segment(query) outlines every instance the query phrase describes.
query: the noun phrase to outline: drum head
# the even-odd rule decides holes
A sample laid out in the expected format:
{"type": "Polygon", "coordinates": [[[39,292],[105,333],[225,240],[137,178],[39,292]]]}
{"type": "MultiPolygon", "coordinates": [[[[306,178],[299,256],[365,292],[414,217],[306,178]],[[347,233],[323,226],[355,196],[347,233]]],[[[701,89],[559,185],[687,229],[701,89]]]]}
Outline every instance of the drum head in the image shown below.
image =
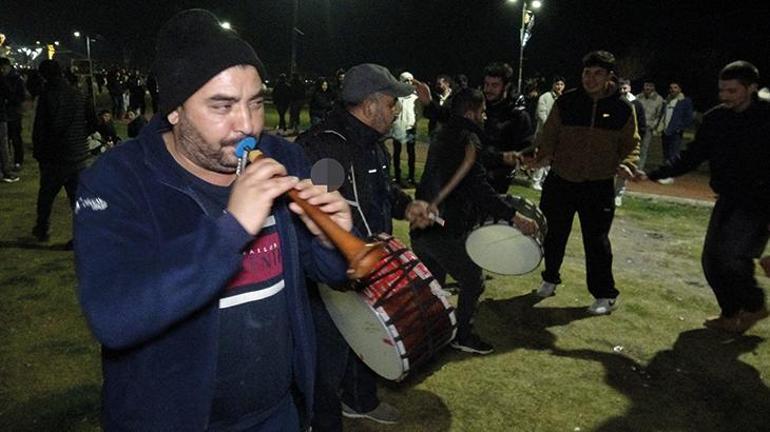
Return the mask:
{"type": "Polygon", "coordinates": [[[466,241],[466,250],[473,262],[487,271],[504,275],[520,275],[533,271],[539,264],[542,257],[540,245],[533,238],[523,235],[519,230],[506,224],[490,224],[476,229],[469,235],[466,241]]]}
{"type": "Polygon", "coordinates": [[[352,349],[368,367],[383,377],[390,380],[399,380],[405,376],[408,369],[408,360],[401,357],[405,350],[403,346],[393,338],[398,335],[397,330],[393,327],[388,328],[378,317],[377,312],[369,305],[364,296],[354,291],[342,292],[320,284],[319,291],[329,313],[338,329],[352,349]],[[360,353],[367,353],[366,357],[360,353]]]}

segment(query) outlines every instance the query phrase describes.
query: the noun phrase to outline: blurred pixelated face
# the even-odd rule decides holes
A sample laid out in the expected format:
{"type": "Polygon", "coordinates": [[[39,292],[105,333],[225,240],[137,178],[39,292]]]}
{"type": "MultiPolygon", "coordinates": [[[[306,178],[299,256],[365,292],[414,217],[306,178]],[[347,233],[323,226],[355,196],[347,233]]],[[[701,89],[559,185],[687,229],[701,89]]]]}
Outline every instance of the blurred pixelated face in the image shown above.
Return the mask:
{"type": "Polygon", "coordinates": [[[112,114],[108,112],[100,115],[100,118],[103,123],[109,123],[112,119],[112,114]]]}
{"type": "Polygon", "coordinates": [[[179,108],[167,116],[174,127],[174,133],[180,152],[198,166],[212,172],[228,174],[234,173],[237,165],[235,145],[246,136],[257,136],[261,133],[264,123],[264,103],[262,79],[254,66],[234,66],[220,72],[199,89],[179,108]]]}
{"type": "Polygon", "coordinates": [[[505,83],[501,77],[485,76],[483,84],[483,92],[485,96],[487,102],[495,102],[502,99],[505,95],[505,83]]]}
{"type": "Polygon", "coordinates": [[[719,80],[719,100],[725,107],[736,112],[741,112],[748,108],[752,100],[752,96],[757,90],[757,84],[751,84],[747,87],[738,80],[730,79],[732,80],[719,80]]]}
{"type": "Polygon", "coordinates": [[[395,97],[383,94],[378,94],[369,101],[371,113],[371,120],[369,126],[378,132],[383,135],[389,132],[395,119],[400,113],[401,109],[401,105],[395,97]]]}
{"type": "Polygon", "coordinates": [[[630,84],[623,84],[619,86],[619,91],[621,95],[625,95],[631,92],[631,88],[630,84]]]}
{"type": "Polygon", "coordinates": [[[655,84],[653,83],[645,82],[643,85],[643,92],[645,96],[650,96],[655,90],[655,84]]]}
{"type": "Polygon", "coordinates": [[[445,79],[441,78],[437,80],[436,86],[438,90],[441,94],[445,94],[450,90],[450,86],[449,82],[445,79]]]}
{"type": "Polygon", "coordinates": [[[471,111],[470,120],[472,121],[480,127],[484,128],[483,127],[486,120],[486,105],[484,102],[478,109],[471,111]]]}
{"type": "Polygon", "coordinates": [[[672,96],[678,96],[681,92],[682,91],[680,86],[676,83],[671,83],[669,87],[669,94],[672,96]]]}
{"type": "Polygon", "coordinates": [[[611,73],[605,68],[597,66],[592,66],[590,67],[585,67],[582,72],[581,81],[584,89],[587,94],[592,97],[602,97],[609,86],[611,82],[611,73]]]}
{"type": "Polygon", "coordinates": [[[556,81],[552,86],[552,90],[555,94],[560,95],[561,95],[564,90],[566,86],[565,82],[563,81],[556,81]]]}
{"type": "Polygon", "coordinates": [[[326,91],[328,90],[328,83],[325,81],[321,83],[321,90],[325,92],[326,91]]]}

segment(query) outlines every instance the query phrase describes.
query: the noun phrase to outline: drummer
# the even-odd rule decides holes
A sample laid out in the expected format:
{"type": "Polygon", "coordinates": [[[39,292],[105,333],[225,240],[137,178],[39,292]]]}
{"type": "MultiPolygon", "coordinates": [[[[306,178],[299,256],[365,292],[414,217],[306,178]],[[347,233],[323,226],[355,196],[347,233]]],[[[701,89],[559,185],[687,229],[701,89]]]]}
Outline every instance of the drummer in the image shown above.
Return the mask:
{"type": "Polygon", "coordinates": [[[465,248],[465,239],[481,215],[490,214],[496,218],[511,222],[525,234],[533,234],[538,228],[536,222],[516,212],[489,184],[484,170],[477,157],[484,140],[483,128],[485,113],[485,97],[479,89],[464,89],[453,96],[450,119],[438,129],[429,148],[424,174],[417,188],[416,197],[432,203],[431,211],[438,212],[445,221],[445,226],[435,225],[426,229],[412,229],[411,234],[413,250],[436,278],[443,284],[446,274],[450,274],[460,285],[457,313],[458,327],[457,336],[450,346],[461,351],[485,355],[493,352],[493,347],[473,332],[471,321],[479,298],[484,290],[482,271],[470,258],[465,248]]]}
{"type": "MultiPolygon", "coordinates": [[[[428,216],[428,204],[423,201],[414,201],[396,185],[390,183],[388,154],[381,141],[389,130],[400,109],[397,98],[412,94],[415,90],[411,85],[400,82],[384,67],[376,64],[360,64],[347,71],[342,82],[341,97],[344,106],[334,109],[326,119],[296,139],[304,147],[311,163],[326,158],[332,158],[341,164],[345,176],[340,191],[353,208],[354,227],[363,235],[392,233],[392,218],[407,219],[413,226],[424,227],[432,223],[428,216]]],[[[315,414],[312,424],[314,431],[342,431],[342,415],[352,418],[362,418],[388,424],[397,423],[400,415],[394,407],[378,399],[375,374],[353,353],[335,326],[317,292],[311,289],[311,306],[315,323],[318,342],[318,360],[315,399],[315,414]]]]}

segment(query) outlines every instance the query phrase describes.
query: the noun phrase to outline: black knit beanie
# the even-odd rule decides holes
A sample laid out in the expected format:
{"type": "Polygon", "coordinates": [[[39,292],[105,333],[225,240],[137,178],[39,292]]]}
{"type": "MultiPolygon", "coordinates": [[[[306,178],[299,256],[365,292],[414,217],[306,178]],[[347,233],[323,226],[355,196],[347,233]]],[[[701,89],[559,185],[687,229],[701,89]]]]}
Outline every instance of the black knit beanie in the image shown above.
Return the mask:
{"type": "Polygon", "coordinates": [[[159,95],[159,109],[164,116],[181,105],[212,78],[222,71],[236,65],[251,65],[255,67],[263,81],[266,77],[263,64],[249,44],[237,36],[233,31],[222,28],[216,16],[207,10],[199,9],[190,9],[174,15],[159,31],[156,49],[156,57],[153,69],[157,79],[159,95]]]}

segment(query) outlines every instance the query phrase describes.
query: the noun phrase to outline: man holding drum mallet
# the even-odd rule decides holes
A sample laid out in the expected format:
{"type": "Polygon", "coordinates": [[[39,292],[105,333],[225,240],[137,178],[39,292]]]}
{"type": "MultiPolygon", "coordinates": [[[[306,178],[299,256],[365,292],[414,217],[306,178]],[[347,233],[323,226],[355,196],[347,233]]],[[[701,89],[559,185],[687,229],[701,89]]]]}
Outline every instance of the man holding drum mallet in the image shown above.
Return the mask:
{"type": "Polygon", "coordinates": [[[544,183],[539,206],[549,223],[544,243],[545,268],[542,274],[542,282],[535,294],[543,298],[553,296],[561,281],[559,272],[575,214],[580,218],[585,255],[588,290],[595,299],[587,312],[598,315],[611,313],[617,306],[618,294],[612,272],[612,255],[609,234],[614,216],[614,175],[631,178],[635,172],[640,140],[633,108],[628,102],[619,98],[616,86],[612,83],[615,67],[615,56],[606,51],[594,51],[583,57],[582,87],[567,92],[558,98],[536,142],[537,153],[534,159],[526,161],[530,169],[550,165],[551,169],[544,183]]]}
{"type": "MultiPolygon", "coordinates": [[[[392,218],[409,220],[412,226],[423,227],[432,223],[426,201],[415,201],[390,181],[389,162],[390,158],[380,139],[389,131],[399,111],[398,98],[411,95],[415,91],[411,85],[398,81],[385,67],[374,64],[361,64],[351,68],[345,73],[341,91],[342,106],[331,112],[325,121],[315,126],[298,138],[311,162],[328,159],[342,171],[337,186],[353,208],[354,225],[360,234],[369,236],[380,233],[392,233],[392,218]]],[[[312,423],[314,431],[342,431],[342,415],[353,418],[364,418],[383,423],[396,423],[400,417],[397,409],[377,398],[376,374],[352,352],[333,322],[316,289],[311,288],[311,302],[318,340],[318,378],[316,386],[315,416],[312,423]]]]}
{"type": "Polygon", "coordinates": [[[446,221],[444,227],[436,225],[425,229],[413,229],[410,234],[414,251],[435,277],[442,283],[447,273],[460,283],[457,311],[457,336],[450,346],[461,351],[485,355],[493,352],[493,347],[473,332],[472,321],[479,298],[485,289],[482,269],[472,261],[466,250],[465,242],[468,235],[482,216],[487,215],[512,223],[526,235],[532,235],[537,229],[537,223],[519,213],[498,194],[490,184],[478,156],[483,146],[484,134],[485,102],[484,93],[475,89],[464,89],[453,95],[450,118],[437,129],[429,149],[424,173],[416,192],[416,197],[433,203],[433,211],[440,210],[441,217],[446,221]]]}
{"type": "Polygon", "coordinates": [[[107,152],[82,176],[75,209],[75,253],[81,305],[92,331],[102,345],[103,387],[103,428],[108,431],[298,430],[311,413],[315,360],[315,342],[305,285],[306,276],[329,283],[345,282],[347,263],[317,230],[298,206],[288,205],[283,193],[294,189],[344,230],[352,229],[351,210],[339,194],[297,179],[309,177],[310,169],[298,145],[261,133],[264,125],[263,66],[250,45],[233,32],[223,29],[215,16],[199,8],[177,13],[159,32],[155,70],[160,89],[160,111],[137,138],[107,152]],[[257,147],[269,156],[244,167],[237,177],[236,146],[246,138],[260,142],[257,147]]]}

